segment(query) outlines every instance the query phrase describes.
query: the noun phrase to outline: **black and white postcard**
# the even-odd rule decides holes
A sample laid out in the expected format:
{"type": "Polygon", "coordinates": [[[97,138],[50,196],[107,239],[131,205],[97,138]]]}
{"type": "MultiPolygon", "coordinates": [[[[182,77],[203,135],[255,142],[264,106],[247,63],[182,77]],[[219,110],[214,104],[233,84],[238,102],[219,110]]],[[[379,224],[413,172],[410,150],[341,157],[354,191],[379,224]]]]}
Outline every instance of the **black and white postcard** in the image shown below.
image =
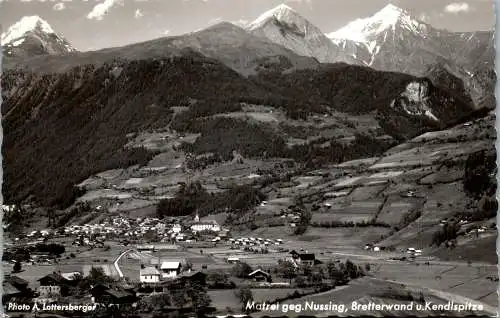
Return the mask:
{"type": "Polygon", "coordinates": [[[2,213],[2,317],[148,317],[486,317],[496,316],[498,307],[497,230],[497,169],[495,116],[495,3],[491,0],[0,0],[1,43],[2,213]]]}

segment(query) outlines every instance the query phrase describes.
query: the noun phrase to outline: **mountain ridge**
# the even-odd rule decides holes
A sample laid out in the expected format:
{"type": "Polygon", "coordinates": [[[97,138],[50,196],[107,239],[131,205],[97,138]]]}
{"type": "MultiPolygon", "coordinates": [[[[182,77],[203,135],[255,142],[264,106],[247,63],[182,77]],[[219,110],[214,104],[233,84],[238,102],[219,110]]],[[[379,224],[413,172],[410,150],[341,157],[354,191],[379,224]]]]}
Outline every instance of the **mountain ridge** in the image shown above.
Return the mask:
{"type": "Polygon", "coordinates": [[[467,87],[477,106],[487,105],[487,107],[493,108],[493,88],[486,83],[495,79],[488,70],[493,70],[494,51],[493,46],[493,31],[452,32],[435,28],[431,25],[417,19],[405,10],[390,4],[370,17],[358,19],[327,35],[334,43],[346,43],[350,42],[355,51],[356,58],[364,64],[379,70],[404,72],[417,76],[427,76],[426,71],[436,65],[441,64],[446,64],[451,67],[450,71],[459,77],[467,87]],[[476,72],[480,76],[475,76],[476,72]]]}
{"type": "Polygon", "coordinates": [[[345,53],[341,48],[327,38],[321,30],[290,7],[284,4],[282,4],[274,8],[265,12],[246,26],[246,29],[257,36],[268,39],[273,42],[283,46],[302,55],[313,57],[322,63],[341,62],[345,62],[353,64],[359,64],[350,55],[345,53]]]}

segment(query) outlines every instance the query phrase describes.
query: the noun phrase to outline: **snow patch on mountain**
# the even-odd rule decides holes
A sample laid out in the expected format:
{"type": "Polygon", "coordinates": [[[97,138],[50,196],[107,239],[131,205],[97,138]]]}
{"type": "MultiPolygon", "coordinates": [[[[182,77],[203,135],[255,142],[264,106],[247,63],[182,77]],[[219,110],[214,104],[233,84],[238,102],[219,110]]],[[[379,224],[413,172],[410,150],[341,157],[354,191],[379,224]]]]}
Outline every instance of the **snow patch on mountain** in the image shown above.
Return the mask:
{"type": "Polygon", "coordinates": [[[33,32],[37,30],[47,34],[55,34],[54,30],[51,27],[47,22],[38,16],[28,16],[24,17],[9,28],[6,32],[1,34],[1,44],[4,45],[22,37],[29,32],[33,32]]]}
{"type": "Polygon", "coordinates": [[[280,21],[284,21],[291,22],[296,24],[297,28],[305,30],[305,22],[303,18],[294,10],[286,4],[282,4],[278,6],[265,12],[247,26],[247,29],[254,30],[262,26],[270,21],[270,20],[275,19],[280,21]]]}
{"type": "Polygon", "coordinates": [[[12,46],[14,46],[14,47],[18,46],[24,42],[26,40],[23,38],[16,40],[13,42],[12,41],[12,46]]]}
{"type": "Polygon", "coordinates": [[[7,31],[1,34],[0,42],[4,48],[4,53],[6,57],[22,59],[47,54],[53,54],[55,55],[64,54],[76,51],[61,35],[57,34],[49,24],[37,15],[24,17],[7,29],[7,31]]]}
{"type": "Polygon", "coordinates": [[[405,10],[391,4],[389,4],[371,17],[354,20],[338,30],[327,35],[333,42],[337,39],[344,39],[365,44],[372,54],[376,47],[376,41],[380,35],[387,31],[396,31],[396,27],[400,26],[411,32],[422,32],[426,30],[427,26],[426,24],[415,19],[405,10]]]}

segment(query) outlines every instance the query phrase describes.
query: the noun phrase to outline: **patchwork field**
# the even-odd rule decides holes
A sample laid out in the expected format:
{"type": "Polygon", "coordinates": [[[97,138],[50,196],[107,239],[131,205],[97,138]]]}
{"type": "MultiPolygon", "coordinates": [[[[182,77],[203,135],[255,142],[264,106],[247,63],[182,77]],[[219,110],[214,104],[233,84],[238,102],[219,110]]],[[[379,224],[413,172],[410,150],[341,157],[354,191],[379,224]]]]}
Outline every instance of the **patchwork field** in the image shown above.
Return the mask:
{"type": "Polygon", "coordinates": [[[341,207],[336,206],[329,209],[314,213],[311,222],[313,223],[326,221],[355,222],[359,222],[363,221],[367,222],[375,218],[383,203],[383,200],[379,199],[380,200],[370,200],[351,202],[347,201],[343,201],[341,207]]]}
{"type": "Polygon", "coordinates": [[[433,264],[429,265],[421,264],[418,266],[414,264],[405,265],[398,262],[393,264],[379,264],[371,274],[378,278],[399,281],[399,282],[411,284],[456,294],[485,302],[492,306],[498,306],[498,298],[492,302],[492,299],[486,299],[487,296],[496,291],[497,283],[487,279],[487,277],[498,276],[498,269],[494,266],[473,266],[469,267],[463,264],[459,265],[437,265],[433,264]]]}

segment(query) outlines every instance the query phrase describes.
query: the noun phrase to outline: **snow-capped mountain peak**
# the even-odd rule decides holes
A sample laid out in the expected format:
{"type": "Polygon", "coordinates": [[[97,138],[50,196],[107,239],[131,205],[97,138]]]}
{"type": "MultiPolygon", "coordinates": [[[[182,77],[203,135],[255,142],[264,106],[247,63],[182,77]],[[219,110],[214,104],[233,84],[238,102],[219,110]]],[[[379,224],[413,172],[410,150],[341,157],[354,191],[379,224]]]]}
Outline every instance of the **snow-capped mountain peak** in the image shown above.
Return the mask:
{"type": "Polygon", "coordinates": [[[9,27],[7,31],[1,35],[1,41],[2,45],[9,43],[24,36],[29,32],[34,32],[38,31],[47,34],[55,34],[55,33],[51,26],[44,20],[38,16],[34,15],[35,16],[25,16],[20,20],[10,27],[9,27]]]}
{"type": "Polygon", "coordinates": [[[1,42],[5,56],[21,58],[29,57],[46,54],[64,54],[76,51],[66,39],[55,32],[48,22],[36,15],[24,17],[10,27],[5,32],[1,34],[1,42]]]}
{"type": "Polygon", "coordinates": [[[351,57],[342,52],[342,49],[335,44],[318,28],[292,8],[284,4],[282,4],[274,8],[265,12],[252,22],[245,28],[254,35],[270,40],[275,43],[285,47],[302,56],[314,57],[321,62],[352,62],[351,57]]]}
{"type": "Polygon", "coordinates": [[[426,28],[426,24],[419,21],[410,15],[407,11],[392,4],[389,4],[376,13],[371,17],[354,20],[345,26],[334,32],[327,34],[328,37],[333,40],[340,39],[344,39],[366,44],[369,47],[371,47],[370,43],[377,38],[377,36],[386,31],[391,29],[394,31],[397,26],[400,26],[412,32],[418,32],[422,31],[426,28]]]}
{"type": "Polygon", "coordinates": [[[294,22],[298,22],[303,25],[305,19],[300,16],[294,9],[285,4],[282,4],[278,6],[265,12],[247,26],[248,30],[253,30],[260,27],[265,24],[269,21],[273,19],[280,21],[285,21],[289,23],[294,22]]]}

